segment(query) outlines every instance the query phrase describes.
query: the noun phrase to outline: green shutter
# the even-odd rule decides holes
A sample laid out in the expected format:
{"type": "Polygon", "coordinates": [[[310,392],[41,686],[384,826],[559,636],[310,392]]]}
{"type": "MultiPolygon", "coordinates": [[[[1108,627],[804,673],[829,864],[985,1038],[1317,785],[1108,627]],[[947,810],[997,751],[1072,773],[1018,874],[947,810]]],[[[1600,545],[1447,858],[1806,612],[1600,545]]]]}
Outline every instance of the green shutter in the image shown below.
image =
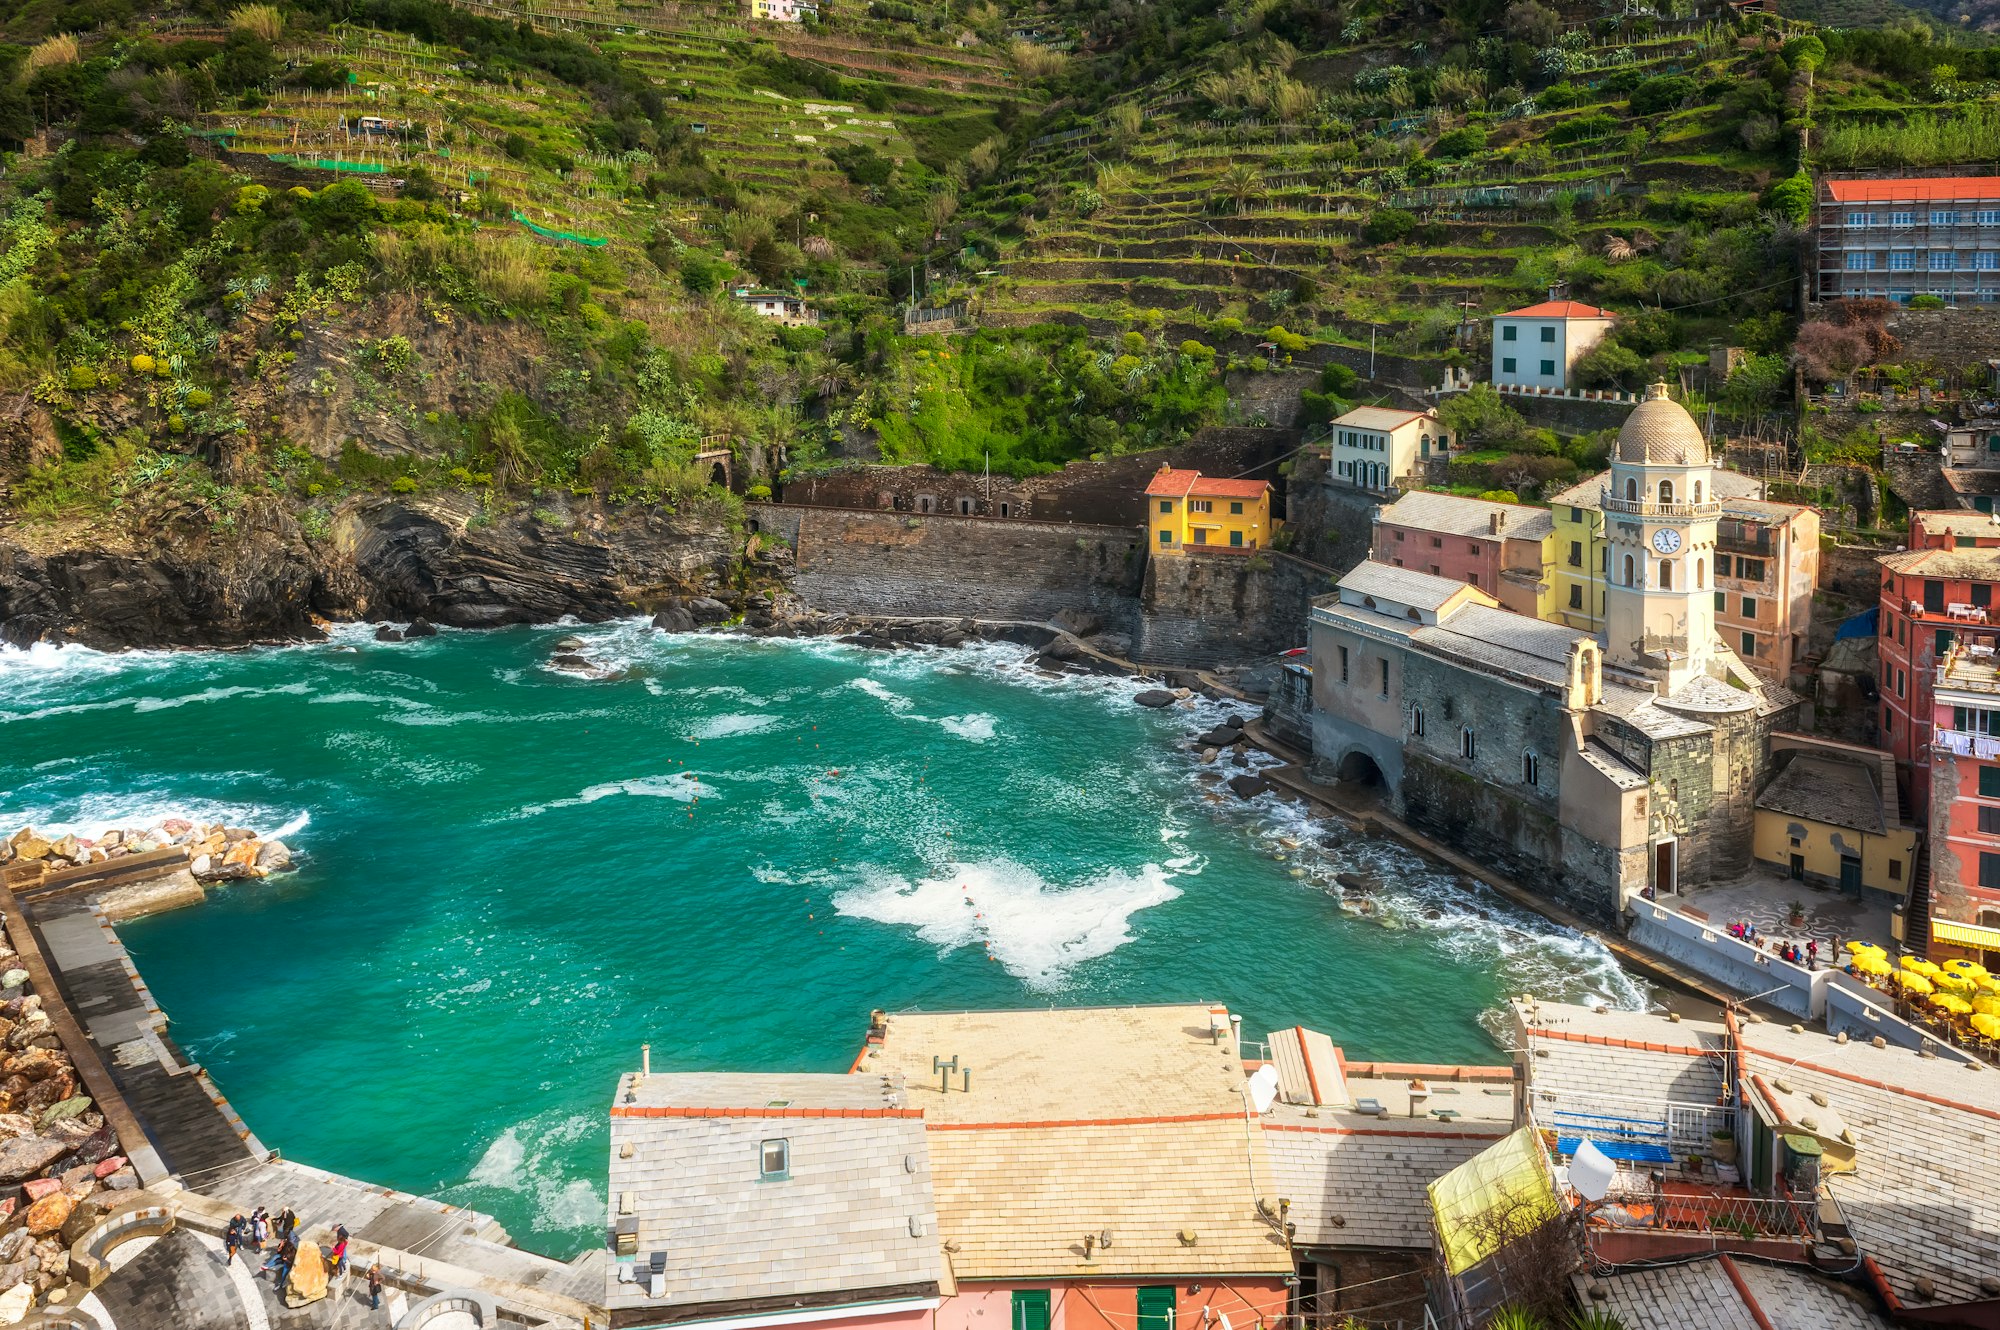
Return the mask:
{"type": "Polygon", "coordinates": [[[1985,765],[1979,768],[1978,794],[1981,798],[2000,798],[2000,766],[1985,765]]]}
{"type": "Polygon", "coordinates": [[[1049,1289],[1037,1290],[1015,1290],[1012,1294],[1012,1330],[1050,1330],[1051,1320],[1051,1295],[1049,1289]]]}
{"type": "Polygon", "coordinates": [[[1158,1287],[1141,1287],[1136,1292],[1137,1330],[1175,1330],[1176,1289],[1171,1286],[1158,1287]]]}

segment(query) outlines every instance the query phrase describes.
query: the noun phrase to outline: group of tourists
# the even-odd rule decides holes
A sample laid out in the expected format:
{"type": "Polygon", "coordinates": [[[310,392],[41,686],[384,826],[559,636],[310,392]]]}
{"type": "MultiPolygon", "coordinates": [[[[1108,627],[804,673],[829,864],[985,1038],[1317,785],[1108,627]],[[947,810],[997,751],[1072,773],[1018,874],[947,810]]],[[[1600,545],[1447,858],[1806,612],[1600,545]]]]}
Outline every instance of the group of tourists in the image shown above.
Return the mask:
{"type": "Polygon", "coordinates": [[[1760,933],[1753,923],[1746,920],[1736,920],[1727,925],[1727,930],[1732,937],[1774,954],[1779,960],[1817,970],[1820,946],[1816,939],[1808,939],[1802,945],[1787,939],[1774,939],[1760,933]]]}
{"type": "MultiPolygon", "coordinates": [[[[272,1217],[264,1207],[258,1207],[247,1217],[239,1212],[231,1218],[224,1233],[225,1263],[232,1264],[239,1249],[264,1255],[262,1262],[253,1275],[254,1279],[272,1274],[279,1298],[285,1298],[298,1255],[299,1218],[288,1206],[272,1217]]],[[[330,1279],[343,1277],[348,1271],[349,1233],[343,1224],[333,1226],[333,1246],[318,1249],[330,1279]]],[[[368,1267],[367,1280],[372,1309],[379,1309],[384,1277],[379,1261],[368,1267]]],[[[246,1255],[246,1264],[257,1263],[246,1255]]]]}

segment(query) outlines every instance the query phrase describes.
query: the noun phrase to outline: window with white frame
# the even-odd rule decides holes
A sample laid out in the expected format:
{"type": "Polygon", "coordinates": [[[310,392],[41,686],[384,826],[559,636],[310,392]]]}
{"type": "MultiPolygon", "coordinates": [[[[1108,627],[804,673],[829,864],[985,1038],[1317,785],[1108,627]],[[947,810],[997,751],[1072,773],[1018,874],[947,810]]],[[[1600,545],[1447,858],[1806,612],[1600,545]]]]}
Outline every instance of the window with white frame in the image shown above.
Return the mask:
{"type": "Polygon", "coordinates": [[[1889,255],[1888,267],[1890,271],[1913,271],[1915,267],[1915,254],[1911,251],[1892,251],[1889,255]]]}
{"type": "Polygon", "coordinates": [[[1936,226],[1953,226],[1959,223],[1959,213],[1955,210],[1932,210],[1930,214],[1930,224],[1936,226]]]}
{"type": "Polygon", "coordinates": [[[1976,224],[1983,226],[2000,225],[2000,209],[1980,209],[1975,214],[1976,224]]]}
{"type": "Polygon", "coordinates": [[[1868,212],[1855,211],[1847,213],[1846,224],[1852,227],[1862,227],[1869,226],[1874,224],[1873,214],[1868,212]]]}
{"type": "Polygon", "coordinates": [[[1889,224],[1893,227],[1908,227],[1915,225],[1915,213],[1908,211],[1892,211],[1889,215],[1889,224]]]}
{"type": "Polygon", "coordinates": [[[1976,270],[1985,271],[1991,271],[2000,270],[2000,252],[1990,251],[1977,252],[1973,257],[1973,266],[1976,270]]]}
{"type": "Polygon", "coordinates": [[[1951,251],[1932,250],[1929,254],[1929,271],[1952,271],[1956,265],[1956,255],[1951,251]]]}
{"type": "Polygon", "coordinates": [[[1850,252],[1845,255],[1845,270],[1850,271],[1866,271],[1869,267],[1869,255],[1862,253],[1856,253],[1850,252]]]}

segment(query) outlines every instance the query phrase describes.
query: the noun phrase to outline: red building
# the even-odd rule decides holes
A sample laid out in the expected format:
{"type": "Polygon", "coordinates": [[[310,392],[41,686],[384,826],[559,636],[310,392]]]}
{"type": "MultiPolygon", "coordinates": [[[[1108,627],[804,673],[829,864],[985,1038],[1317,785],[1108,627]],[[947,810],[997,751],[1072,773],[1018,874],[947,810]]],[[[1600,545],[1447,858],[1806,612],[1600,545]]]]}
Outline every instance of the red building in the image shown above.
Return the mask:
{"type": "Polygon", "coordinates": [[[1928,770],[1931,791],[1929,921],[1926,954],[1934,960],[1961,955],[2000,967],[2000,668],[1996,668],[1996,634],[1991,630],[1963,633],[1940,658],[1936,669],[1934,711],[1928,770]]]}
{"type": "Polygon", "coordinates": [[[1879,687],[1881,696],[1880,745],[1895,754],[1905,806],[1920,816],[1929,809],[1929,764],[1934,715],[1935,675],[1950,647],[1971,631],[1988,627],[1996,583],[2000,585],[2000,525],[1990,515],[1964,510],[1913,513],[1909,548],[1879,560],[1884,570],[1878,626],[1879,687]]]}

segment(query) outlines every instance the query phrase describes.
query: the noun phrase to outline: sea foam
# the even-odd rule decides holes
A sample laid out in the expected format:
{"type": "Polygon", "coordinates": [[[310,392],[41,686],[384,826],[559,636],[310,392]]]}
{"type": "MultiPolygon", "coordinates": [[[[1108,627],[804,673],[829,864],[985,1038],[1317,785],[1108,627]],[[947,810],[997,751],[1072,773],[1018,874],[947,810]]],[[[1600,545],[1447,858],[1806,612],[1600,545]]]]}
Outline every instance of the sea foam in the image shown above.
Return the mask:
{"type": "Polygon", "coordinates": [[[1076,966],[1111,953],[1133,940],[1130,921],[1137,912],[1173,900],[1181,894],[1160,865],[1148,864],[1135,871],[1109,870],[1069,887],[1051,884],[1030,868],[1004,859],[975,864],[951,863],[935,875],[914,883],[890,874],[874,874],[866,884],[839,892],[832,901],[842,915],[914,929],[918,937],[945,953],[980,944],[1013,976],[1031,989],[1048,993],[1062,989],[1076,966]]]}

